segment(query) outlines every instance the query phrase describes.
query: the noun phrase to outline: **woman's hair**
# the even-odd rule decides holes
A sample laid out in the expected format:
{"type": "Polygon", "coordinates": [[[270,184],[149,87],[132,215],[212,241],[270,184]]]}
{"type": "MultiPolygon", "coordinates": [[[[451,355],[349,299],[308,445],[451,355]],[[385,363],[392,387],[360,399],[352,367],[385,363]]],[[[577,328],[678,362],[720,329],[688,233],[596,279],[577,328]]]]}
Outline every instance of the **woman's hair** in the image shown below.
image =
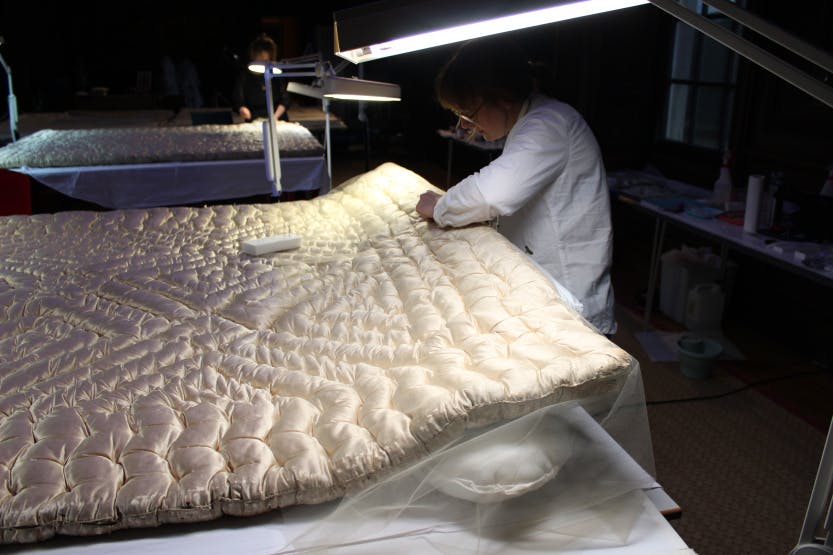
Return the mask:
{"type": "Polygon", "coordinates": [[[249,55],[249,60],[252,60],[256,58],[256,54],[260,52],[269,52],[269,60],[276,61],[277,59],[277,44],[267,33],[261,33],[250,42],[248,51],[249,55]]]}
{"type": "Polygon", "coordinates": [[[435,94],[439,103],[446,109],[470,108],[478,100],[491,103],[501,101],[522,102],[530,95],[534,87],[533,75],[526,53],[514,41],[498,35],[468,41],[462,45],[441,69],[435,80],[435,94]]]}

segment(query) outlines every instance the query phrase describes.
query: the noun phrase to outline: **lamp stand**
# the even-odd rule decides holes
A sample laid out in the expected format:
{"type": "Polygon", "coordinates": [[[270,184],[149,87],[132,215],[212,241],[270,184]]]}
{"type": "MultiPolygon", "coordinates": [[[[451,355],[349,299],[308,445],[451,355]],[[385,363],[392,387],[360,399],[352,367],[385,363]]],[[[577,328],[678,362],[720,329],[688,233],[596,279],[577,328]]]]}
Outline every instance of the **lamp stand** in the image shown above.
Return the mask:
{"type": "Polygon", "coordinates": [[[281,172],[277,129],[274,114],[274,109],[271,79],[271,68],[267,66],[267,69],[264,73],[267,105],[267,118],[263,125],[263,133],[265,160],[267,177],[272,186],[272,196],[279,197],[282,189],[281,184],[281,172]]]}
{"type": "Polygon", "coordinates": [[[329,109],[330,101],[327,97],[322,97],[322,109],[324,113],[325,127],[325,153],[327,166],[327,170],[329,182],[329,190],[332,190],[332,165],[330,125],[330,111],[329,109]]]}
{"type": "Polygon", "coordinates": [[[364,124],[365,136],[365,171],[370,171],[371,149],[371,133],[370,124],[366,109],[366,102],[362,101],[359,101],[358,114],[358,119],[364,124]]]}
{"type": "MultiPolygon", "coordinates": [[[[7,75],[8,87],[8,95],[7,99],[8,103],[9,121],[11,137],[12,142],[17,141],[17,134],[18,114],[16,98],[13,92],[12,74],[11,69],[0,53],[0,65],[2,65],[7,75]]],[[[0,37],[0,44],[2,44],[2,37],[0,37]]]]}

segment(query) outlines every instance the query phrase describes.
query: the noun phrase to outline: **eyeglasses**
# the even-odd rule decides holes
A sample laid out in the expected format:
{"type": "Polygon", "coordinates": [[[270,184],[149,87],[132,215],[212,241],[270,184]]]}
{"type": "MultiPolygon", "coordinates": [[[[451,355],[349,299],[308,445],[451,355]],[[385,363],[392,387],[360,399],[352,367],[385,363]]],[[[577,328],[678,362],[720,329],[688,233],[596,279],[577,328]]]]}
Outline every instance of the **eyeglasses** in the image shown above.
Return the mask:
{"type": "Polygon", "coordinates": [[[460,120],[464,121],[471,124],[477,125],[474,120],[482,107],[484,106],[482,102],[474,111],[469,114],[464,114],[454,109],[451,110],[454,115],[460,120]]]}

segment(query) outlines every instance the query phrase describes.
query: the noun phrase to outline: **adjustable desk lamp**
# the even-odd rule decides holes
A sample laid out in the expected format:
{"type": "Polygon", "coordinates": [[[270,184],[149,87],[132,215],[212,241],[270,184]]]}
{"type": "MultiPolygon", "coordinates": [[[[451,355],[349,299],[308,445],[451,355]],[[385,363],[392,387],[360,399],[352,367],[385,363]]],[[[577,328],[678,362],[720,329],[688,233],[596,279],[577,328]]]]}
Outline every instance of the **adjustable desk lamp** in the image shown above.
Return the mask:
{"type": "Polygon", "coordinates": [[[279,196],[281,192],[281,174],[279,149],[276,124],[274,114],[274,106],[271,82],[272,78],[277,77],[316,76],[317,65],[313,63],[285,63],[266,61],[268,62],[251,62],[247,68],[254,73],[263,73],[264,77],[267,105],[267,117],[263,124],[263,138],[266,169],[266,175],[272,186],[272,196],[279,196]]]}
{"type": "Polygon", "coordinates": [[[317,78],[311,85],[292,81],[287,84],[287,91],[293,93],[314,98],[321,99],[325,120],[325,148],[327,159],[328,178],[332,179],[330,120],[329,104],[331,100],[376,101],[399,101],[401,97],[401,88],[395,84],[354,78],[340,77],[336,75],[337,71],[332,68],[329,63],[319,62],[316,66],[317,70],[315,74],[317,78]]]}
{"type": "MultiPolygon", "coordinates": [[[[334,35],[336,54],[347,60],[357,63],[489,35],[647,3],[654,5],[800,89],[828,106],[833,107],[833,89],[820,79],[810,76],[789,63],[683,5],[677,0],[517,0],[511,3],[486,0],[382,0],[374,3],[334,12],[334,35]]],[[[791,555],[833,555],[833,425],[832,421],[799,541],[791,555]],[[820,540],[817,536],[819,529],[824,538],[820,540]]],[[[749,29],[823,69],[826,75],[833,73],[833,57],[741,8],[729,0],[699,0],[749,29]]]]}
{"type": "Polygon", "coordinates": [[[287,83],[287,91],[321,99],[325,118],[325,147],[328,176],[331,183],[332,177],[330,133],[329,104],[330,99],[369,101],[399,101],[401,97],[400,87],[394,84],[337,76],[329,63],[308,60],[319,58],[317,56],[278,62],[253,62],[248,65],[249,70],[258,73],[263,73],[266,85],[267,105],[270,116],[263,124],[264,149],[267,177],[272,184],[272,196],[280,195],[281,189],[280,179],[281,175],[276,123],[272,113],[274,105],[270,80],[273,78],[316,77],[313,86],[294,82],[287,83]]]}
{"type": "MultiPolygon", "coordinates": [[[[9,120],[11,136],[12,141],[15,142],[17,138],[17,132],[18,114],[16,98],[13,92],[12,77],[11,69],[0,54],[0,65],[2,65],[7,75],[8,85],[8,104],[9,120]]],[[[4,44],[4,39],[0,35],[0,45],[4,44]]]]}

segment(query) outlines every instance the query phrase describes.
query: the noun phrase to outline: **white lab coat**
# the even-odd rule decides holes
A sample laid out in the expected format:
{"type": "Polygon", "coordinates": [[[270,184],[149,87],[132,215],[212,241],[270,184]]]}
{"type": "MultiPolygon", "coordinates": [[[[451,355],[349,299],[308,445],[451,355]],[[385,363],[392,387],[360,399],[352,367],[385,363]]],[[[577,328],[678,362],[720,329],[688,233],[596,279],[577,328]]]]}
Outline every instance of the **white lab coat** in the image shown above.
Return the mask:
{"type": "Polygon", "coordinates": [[[451,187],[437,202],[433,218],[438,225],[456,227],[499,218],[499,231],[532,258],[573,294],[583,305],[582,315],[602,333],[611,334],[616,331],[613,293],[609,272],[612,261],[612,227],[606,174],[598,144],[590,128],[578,112],[568,105],[537,93],[524,106],[517,121],[507,136],[502,154],[485,167],[451,187]]]}

